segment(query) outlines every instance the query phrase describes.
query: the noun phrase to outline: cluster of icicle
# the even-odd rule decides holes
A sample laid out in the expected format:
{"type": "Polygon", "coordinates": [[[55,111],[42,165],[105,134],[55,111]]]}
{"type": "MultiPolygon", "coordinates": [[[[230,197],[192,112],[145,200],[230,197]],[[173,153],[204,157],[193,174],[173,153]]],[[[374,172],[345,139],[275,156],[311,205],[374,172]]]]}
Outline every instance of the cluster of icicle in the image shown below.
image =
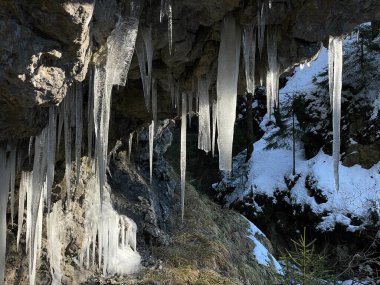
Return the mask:
{"type": "Polygon", "coordinates": [[[92,268],[96,265],[103,270],[103,274],[127,274],[135,272],[139,269],[141,257],[136,250],[136,237],[137,227],[133,220],[125,216],[119,214],[113,209],[107,183],[102,200],[100,197],[99,187],[97,187],[97,179],[94,177],[87,182],[88,189],[94,189],[97,191],[88,191],[84,202],[85,224],[85,236],[79,256],[79,265],[87,269],[92,268]],[[101,215],[98,214],[101,209],[101,215]]]}
{"type": "MultiPolygon", "coordinates": [[[[98,250],[98,266],[102,268],[104,273],[120,273],[131,272],[137,268],[140,261],[136,248],[136,226],[133,221],[124,216],[119,216],[112,208],[109,198],[108,187],[106,181],[106,173],[111,94],[113,85],[125,85],[130,64],[135,47],[135,43],[138,29],[140,8],[136,3],[131,3],[131,15],[120,17],[115,27],[107,41],[108,51],[106,63],[102,66],[97,66],[90,73],[90,85],[88,107],[88,156],[92,157],[93,143],[93,137],[95,132],[94,168],[95,176],[91,190],[92,195],[89,199],[89,205],[86,214],[87,226],[91,225],[91,230],[86,226],[87,237],[83,252],[87,256],[81,255],[80,259],[88,264],[89,249],[87,245],[92,244],[92,256],[98,250]]],[[[67,195],[67,209],[70,210],[71,193],[73,187],[72,182],[72,129],[75,128],[75,138],[76,186],[80,180],[80,162],[83,137],[83,100],[81,83],[70,87],[65,99],[59,107],[49,107],[49,122],[47,126],[34,140],[34,159],[32,172],[22,172],[19,191],[19,203],[17,245],[19,245],[24,218],[24,208],[26,202],[26,248],[29,258],[29,284],[35,285],[37,261],[40,257],[43,226],[43,212],[46,204],[47,210],[46,226],[47,234],[47,250],[49,257],[52,276],[55,284],[60,284],[61,275],[60,264],[62,257],[60,238],[60,220],[63,213],[57,205],[51,206],[51,191],[54,179],[55,154],[60,145],[62,129],[64,134],[65,166],[65,180],[67,195]]],[[[0,179],[3,183],[0,187],[0,285],[4,282],[7,223],[6,218],[8,199],[8,193],[11,192],[12,225],[14,214],[14,194],[16,170],[16,158],[21,166],[22,156],[21,150],[16,156],[16,143],[10,143],[0,147],[0,179]]],[[[33,138],[29,144],[29,157],[31,157],[33,138]]]]}

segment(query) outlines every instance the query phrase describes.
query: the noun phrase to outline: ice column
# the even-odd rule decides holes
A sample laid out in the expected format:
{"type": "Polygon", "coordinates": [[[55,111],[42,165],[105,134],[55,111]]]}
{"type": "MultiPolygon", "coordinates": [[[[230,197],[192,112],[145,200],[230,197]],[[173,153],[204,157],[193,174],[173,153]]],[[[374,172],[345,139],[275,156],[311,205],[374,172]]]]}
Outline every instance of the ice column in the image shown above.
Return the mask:
{"type": "Polygon", "coordinates": [[[217,119],[218,137],[219,159],[219,166],[220,170],[231,171],[232,161],[232,147],[234,130],[234,126],[236,114],[237,85],[239,66],[241,35],[240,29],[237,25],[234,18],[231,14],[226,16],[223,22],[221,34],[221,40],[218,59],[217,92],[217,119]]]}

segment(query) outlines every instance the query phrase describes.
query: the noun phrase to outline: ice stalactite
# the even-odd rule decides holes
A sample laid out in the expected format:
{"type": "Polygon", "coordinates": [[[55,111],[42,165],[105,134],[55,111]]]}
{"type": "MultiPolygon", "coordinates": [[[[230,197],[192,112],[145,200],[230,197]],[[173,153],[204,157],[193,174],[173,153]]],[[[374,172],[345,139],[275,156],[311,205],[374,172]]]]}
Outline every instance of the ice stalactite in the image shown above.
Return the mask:
{"type": "Polygon", "coordinates": [[[255,89],[255,67],[256,45],[256,38],[254,35],[254,27],[252,25],[244,27],[243,32],[243,48],[244,62],[247,92],[252,94],[253,95],[254,95],[255,89]]]}
{"type": "Polygon", "coordinates": [[[70,205],[71,197],[71,145],[72,141],[71,136],[72,138],[71,131],[71,124],[70,120],[71,114],[71,106],[70,101],[73,100],[72,95],[72,90],[70,87],[66,96],[63,102],[64,106],[63,105],[64,112],[63,110],[64,122],[64,138],[65,160],[65,182],[67,197],[67,205],[70,205]]]}
{"type": "Polygon", "coordinates": [[[31,163],[32,151],[34,138],[32,135],[29,139],[28,150],[28,155],[29,163],[31,163]]]}
{"type": "Polygon", "coordinates": [[[212,157],[215,157],[215,153],[216,143],[215,145],[216,138],[217,120],[217,101],[215,100],[213,100],[212,105],[212,140],[211,144],[212,152],[212,157]]]}
{"type": "Polygon", "coordinates": [[[49,120],[47,134],[48,137],[47,142],[47,162],[46,185],[46,201],[48,209],[50,212],[51,204],[51,192],[54,180],[55,170],[56,141],[57,121],[56,107],[52,106],[49,109],[49,120]]]}
{"type": "Polygon", "coordinates": [[[268,60],[267,83],[267,112],[271,117],[272,112],[272,108],[276,107],[277,109],[279,106],[279,74],[280,70],[277,58],[277,47],[278,37],[277,28],[273,27],[267,30],[267,44],[268,60]]]}
{"type": "Polygon", "coordinates": [[[132,145],[133,140],[134,132],[132,132],[129,134],[128,147],[128,159],[129,163],[131,161],[132,145]]]}
{"type": "Polygon", "coordinates": [[[106,181],[106,171],[108,148],[108,142],[110,111],[112,89],[113,85],[119,85],[124,86],[126,83],[127,76],[135,47],[139,23],[139,16],[141,12],[141,7],[138,1],[130,1],[130,13],[126,16],[120,17],[114,29],[111,34],[107,39],[107,58],[105,66],[99,66],[95,67],[94,82],[94,123],[96,139],[95,140],[95,155],[96,165],[95,169],[98,179],[101,197],[106,181]]]}
{"type": "Polygon", "coordinates": [[[107,183],[105,186],[103,199],[100,199],[99,188],[96,187],[97,179],[91,179],[87,182],[88,188],[85,196],[84,205],[85,219],[84,223],[85,227],[85,236],[79,257],[79,264],[84,267],[87,268],[96,264],[101,268],[104,274],[128,274],[136,272],[140,267],[141,258],[136,249],[136,237],[137,227],[134,221],[123,215],[120,215],[113,209],[110,196],[110,190],[107,183]],[[101,208],[102,214],[98,215],[101,208]]]}
{"type": "Polygon", "coordinates": [[[151,103],[152,81],[152,69],[153,51],[152,42],[151,28],[141,28],[141,35],[138,36],[136,42],[136,52],[139,64],[141,80],[142,80],[143,89],[146,107],[149,112],[151,109],[151,103]]]}
{"type": "Polygon", "coordinates": [[[334,81],[334,57],[335,53],[334,50],[334,46],[335,40],[334,42],[334,37],[330,36],[329,38],[328,55],[328,69],[329,85],[330,105],[333,106],[333,99],[334,81]]]}
{"type": "Polygon", "coordinates": [[[89,91],[88,95],[87,112],[87,118],[88,124],[87,129],[88,135],[87,133],[88,139],[88,144],[87,149],[88,147],[88,153],[87,155],[90,159],[92,156],[93,141],[94,133],[94,118],[93,114],[94,104],[94,76],[93,67],[89,67],[89,91]]]}
{"type": "Polygon", "coordinates": [[[152,82],[152,110],[153,120],[156,126],[157,126],[157,82],[153,77],[152,82]]]}
{"type": "Polygon", "coordinates": [[[153,159],[154,141],[154,133],[155,127],[154,122],[153,120],[151,124],[149,127],[149,160],[150,178],[150,184],[152,184],[153,166],[153,159]]]}
{"type": "Polygon", "coordinates": [[[160,22],[162,22],[163,19],[165,15],[166,16],[168,20],[168,35],[169,49],[170,55],[172,52],[172,42],[173,27],[172,20],[173,16],[172,7],[172,0],[161,0],[160,18],[160,22]]]}
{"type": "Polygon", "coordinates": [[[56,203],[52,208],[52,212],[48,213],[46,218],[47,236],[47,251],[49,259],[50,269],[51,274],[52,278],[52,285],[57,285],[61,284],[61,280],[63,275],[61,268],[62,253],[63,245],[61,239],[61,228],[64,227],[62,219],[63,213],[60,209],[61,204],[56,203]]]}
{"type": "Polygon", "coordinates": [[[7,160],[7,156],[5,147],[0,147],[0,182],[1,180],[0,189],[0,284],[3,285],[4,283],[6,251],[7,224],[6,218],[7,210],[8,195],[9,191],[10,173],[9,161],[7,160]]]}
{"type": "Polygon", "coordinates": [[[31,285],[35,284],[37,258],[39,254],[41,246],[42,222],[42,214],[44,195],[46,184],[45,178],[47,166],[47,155],[46,151],[47,139],[47,133],[48,131],[45,127],[35,140],[35,151],[32,176],[32,192],[27,199],[31,198],[31,210],[29,214],[31,215],[30,219],[29,244],[29,280],[31,285]]]}
{"type": "Polygon", "coordinates": [[[13,142],[9,144],[10,149],[9,162],[10,174],[10,178],[9,176],[10,182],[9,181],[10,187],[10,196],[11,219],[11,223],[13,226],[14,218],[14,205],[15,189],[16,169],[16,159],[17,143],[13,142]]]}
{"type": "Polygon", "coordinates": [[[182,94],[182,98],[181,127],[181,139],[180,160],[180,165],[181,187],[181,211],[182,223],[184,220],[184,209],[185,197],[186,175],[186,144],[187,122],[187,97],[185,92],[183,92],[182,94]]]}
{"type": "Polygon", "coordinates": [[[265,5],[262,1],[262,3],[259,2],[258,9],[258,19],[257,34],[257,38],[259,53],[260,56],[262,56],[262,53],[264,45],[265,37],[266,17],[266,12],[265,5]]]}
{"type": "MultiPolygon", "coordinates": [[[[343,60],[343,37],[333,37],[333,53],[334,57],[333,66],[333,82],[332,99],[333,121],[333,158],[334,180],[334,184],[336,191],[339,191],[339,174],[340,152],[340,138],[341,116],[341,102],[342,82],[343,60]]],[[[329,70],[329,75],[331,72],[329,70]]],[[[330,81],[332,79],[329,77],[330,81]]]]}
{"type": "Polygon", "coordinates": [[[210,79],[205,75],[198,78],[198,86],[199,108],[199,119],[198,142],[198,149],[204,150],[207,154],[211,149],[211,143],[210,120],[210,112],[209,93],[210,79]]]}
{"type": "Polygon", "coordinates": [[[191,92],[188,92],[187,97],[188,95],[188,124],[189,128],[191,127],[191,123],[193,115],[194,115],[193,108],[193,91],[189,91],[191,92]]]}
{"type": "Polygon", "coordinates": [[[152,67],[153,55],[152,36],[152,31],[151,27],[143,29],[142,30],[142,34],[144,42],[146,55],[147,65],[147,70],[146,85],[148,90],[147,93],[150,94],[152,86],[152,67]]]}
{"type": "Polygon", "coordinates": [[[17,242],[17,251],[19,247],[19,246],[22,229],[23,222],[24,218],[25,206],[25,202],[27,193],[31,191],[32,176],[32,172],[23,172],[22,171],[21,176],[19,191],[19,195],[18,216],[18,221],[17,242]]]}
{"type": "Polygon", "coordinates": [[[171,97],[172,107],[175,108],[175,81],[172,73],[170,71],[168,77],[169,86],[171,97]]]}
{"type": "Polygon", "coordinates": [[[230,14],[225,17],[223,22],[221,34],[221,40],[218,58],[217,92],[217,119],[218,137],[219,159],[219,166],[220,170],[231,171],[232,161],[232,147],[234,130],[234,126],[236,114],[237,86],[239,66],[240,49],[241,39],[241,33],[240,28],[237,24],[233,16],[230,14]]]}
{"type": "Polygon", "coordinates": [[[76,95],[75,100],[76,105],[75,112],[75,120],[76,124],[75,125],[76,129],[75,146],[75,151],[76,171],[76,184],[80,183],[79,182],[80,176],[80,166],[81,150],[82,146],[83,126],[83,116],[82,112],[83,108],[83,103],[82,84],[80,83],[76,83],[75,88],[76,89],[75,94],[76,95]]]}

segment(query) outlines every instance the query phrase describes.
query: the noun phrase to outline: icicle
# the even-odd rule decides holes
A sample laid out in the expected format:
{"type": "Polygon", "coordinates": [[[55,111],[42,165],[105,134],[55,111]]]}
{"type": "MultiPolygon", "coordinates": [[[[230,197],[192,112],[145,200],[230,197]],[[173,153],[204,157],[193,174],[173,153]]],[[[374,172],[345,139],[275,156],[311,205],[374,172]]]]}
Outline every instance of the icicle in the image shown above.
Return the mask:
{"type": "Polygon", "coordinates": [[[193,91],[189,91],[191,92],[188,92],[187,97],[188,95],[188,119],[189,123],[188,124],[189,128],[191,128],[191,122],[193,114],[194,114],[193,109],[193,91]]]}
{"type": "Polygon", "coordinates": [[[273,2],[272,0],[271,0],[269,0],[269,5],[268,5],[271,10],[273,2]]]}
{"type": "Polygon", "coordinates": [[[198,142],[198,148],[205,151],[207,154],[211,149],[211,145],[210,122],[210,115],[209,92],[210,79],[204,75],[199,78],[198,79],[199,115],[199,119],[198,142]]]}
{"type": "Polygon", "coordinates": [[[11,211],[11,225],[13,225],[14,219],[14,198],[16,169],[16,146],[15,142],[12,142],[10,145],[9,165],[10,177],[9,176],[10,181],[10,189],[11,205],[10,203],[11,211]]]}
{"type": "Polygon", "coordinates": [[[252,94],[253,95],[254,95],[255,89],[255,66],[256,44],[256,37],[252,36],[254,35],[253,30],[253,26],[249,25],[251,26],[246,26],[243,31],[243,49],[244,59],[245,73],[247,89],[247,92],[252,94]]]}
{"type": "Polygon", "coordinates": [[[47,214],[46,220],[47,232],[47,251],[49,259],[50,269],[51,274],[52,278],[52,284],[61,284],[61,279],[63,275],[61,268],[62,251],[63,247],[60,234],[62,226],[62,217],[63,213],[59,209],[59,204],[55,204],[51,212],[52,213],[47,214]]]}
{"type": "Polygon", "coordinates": [[[82,115],[83,101],[82,88],[82,84],[80,83],[76,83],[76,115],[75,113],[76,119],[76,129],[75,148],[76,170],[76,185],[78,185],[80,178],[80,164],[81,152],[82,144],[83,120],[82,115]]]}
{"type": "Polygon", "coordinates": [[[67,194],[67,203],[68,207],[70,205],[71,197],[71,181],[70,183],[71,175],[71,123],[70,125],[71,110],[72,90],[70,87],[64,101],[64,133],[65,139],[64,137],[65,153],[65,182],[67,194]]]}
{"type": "Polygon", "coordinates": [[[175,108],[175,82],[173,76],[173,75],[170,71],[169,74],[168,79],[170,91],[172,104],[172,107],[175,108]]]}
{"type": "Polygon", "coordinates": [[[259,52],[260,56],[262,55],[262,51],[264,46],[265,35],[266,17],[266,12],[264,3],[261,3],[261,8],[259,3],[258,12],[258,24],[257,35],[259,52]]]}
{"type": "Polygon", "coordinates": [[[212,149],[212,157],[215,157],[215,145],[216,137],[217,119],[217,101],[215,100],[213,100],[212,107],[212,141],[211,145],[212,149]]]}
{"type": "Polygon", "coordinates": [[[171,0],[161,0],[160,20],[161,23],[162,21],[164,16],[167,16],[168,20],[168,32],[169,50],[170,55],[172,51],[172,31],[173,27],[172,22],[172,4],[171,0]]]}
{"type": "Polygon", "coordinates": [[[89,67],[89,87],[88,102],[87,106],[88,110],[87,119],[88,117],[88,128],[87,126],[88,132],[88,157],[91,158],[92,156],[93,139],[94,133],[94,118],[93,114],[94,104],[94,80],[93,67],[89,67]]]}
{"type": "Polygon", "coordinates": [[[48,129],[47,152],[47,161],[46,188],[47,192],[46,199],[48,209],[50,212],[51,206],[51,192],[54,180],[55,169],[56,135],[57,125],[56,110],[54,106],[49,108],[49,120],[48,129]]]}
{"type": "Polygon", "coordinates": [[[32,135],[29,140],[28,151],[29,165],[31,162],[31,156],[33,155],[31,155],[33,144],[34,137],[32,135]]]}
{"type": "Polygon", "coordinates": [[[186,120],[187,116],[187,97],[185,92],[183,92],[182,95],[182,106],[181,127],[181,140],[180,161],[181,183],[181,210],[182,222],[184,222],[184,207],[185,197],[186,175],[186,140],[187,124],[186,120]]]}
{"type": "Polygon", "coordinates": [[[128,150],[128,160],[130,163],[131,159],[132,145],[132,144],[134,132],[131,132],[129,135],[128,150]]]}
{"type": "Polygon", "coordinates": [[[58,131],[57,144],[56,149],[57,153],[58,153],[60,149],[61,135],[64,123],[64,102],[59,105],[58,110],[59,114],[58,115],[59,120],[58,125],[58,131]]]}
{"type": "Polygon", "coordinates": [[[220,154],[219,157],[219,169],[229,171],[231,170],[232,157],[232,147],[234,130],[234,126],[236,114],[237,84],[239,67],[240,47],[241,39],[240,28],[236,25],[236,21],[232,15],[227,15],[224,20],[222,25],[221,40],[218,59],[217,92],[217,110],[218,146],[220,154]]]}
{"type": "Polygon", "coordinates": [[[152,31],[151,27],[142,30],[142,34],[145,46],[146,57],[147,63],[147,76],[145,80],[146,80],[147,92],[149,94],[151,93],[152,83],[152,67],[153,55],[152,36],[152,31]]]}
{"type": "Polygon", "coordinates": [[[272,111],[272,107],[279,108],[279,89],[278,91],[279,85],[279,66],[277,58],[277,43],[278,41],[277,36],[277,32],[276,28],[272,27],[272,29],[268,29],[267,36],[268,65],[267,84],[267,99],[268,99],[267,103],[271,103],[267,107],[269,116],[271,116],[272,111]]]}
{"type": "Polygon", "coordinates": [[[17,242],[17,249],[18,251],[20,239],[24,217],[24,211],[26,196],[27,192],[30,191],[31,187],[31,173],[29,172],[22,172],[21,174],[21,178],[19,190],[19,195],[18,216],[18,221],[17,242]]]}
{"type": "Polygon", "coordinates": [[[330,36],[329,38],[328,55],[328,70],[329,86],[330,104],[332,107],[333,103],[333,99],[334,79],[334,58],[335,54],[334,47],[334,37],[330,36]]]}
{"type": "Polygon", "coordinates": [[[340,151],[340,138],[341,102],[342,80],[343,58],[343,37],[335,37],[334,40],[334,72],[333,95],[333,157],[334,179],[334,183],[336,191],[339,191],[339,173],[340,151]]]}
{"type": "MultiPolygon", "coordinates": [[[[29,272],[30,284],[33,285],[35,282],[36,267],[37,257],[39,256],[39,252],[42,230],[42,213],[41,215],[43,204],[43,190],[45,186],[45,179],[47,164],[47,155],[45,149],[47,142],[47,129],[44,129],[41,134],[36,137],[35,146],[35,154],[34,158],[32,179],[31,208],[31,217],[29,253],[29,272]]],[[[29,194],[28,197],[29,200],[29,194]]]]}
{"type": "Polygon", "coordinates": [[[7,206],[9,189],[10,173],[7,159],[6,158],[6,152],[4,148],[0,147],[0,182],[1,180],[0,189],[0,284],[4,284],[5,270],[6,248],[7,226],[6,216],[7,212],[7,206]]]}
{"type": "Polygon", "coordinates": [[[157,126],[157,83],[155,79],[153,77],[152,82],[152,108],[153,120],[156,126],[157,126]]]}
{"type": "Polygon", "coordinates": [[[155,127],[154,122],[153,120],[151,124],[149,127],[149,156],[150,174],[150,184],[152,184],[153,159],[154,140],[154,131],[155,127]]]}
{"type": "Polygon", "coordinates": [[[138,37],[136,43],[136,52],[138,60],[140,71],[140,75],[142,82],[143,89],[146,108],[147,108],[148,112],[152,109],[150,107],[151,103],[151,94],[150,90],[151,90],[150,80],[148,80],[147,69],[147,56],[145,50],[145,46],[144,41],[142,37],[138,37]]]}

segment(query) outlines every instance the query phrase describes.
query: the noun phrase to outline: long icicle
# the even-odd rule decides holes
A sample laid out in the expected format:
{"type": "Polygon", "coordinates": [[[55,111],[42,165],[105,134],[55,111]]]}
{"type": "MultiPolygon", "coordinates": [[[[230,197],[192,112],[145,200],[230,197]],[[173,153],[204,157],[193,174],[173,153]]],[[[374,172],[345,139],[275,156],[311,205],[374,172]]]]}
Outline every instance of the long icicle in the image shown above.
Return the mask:
{"type": "Polygon", "coordinates": [[[256,44],[256,37],[254,37],[254,29],[252,25],[251,25],[244,27],[243,34],[243,46],[244,64],[245,70],[246,84],[247,92],[252,94],[253,95],[254,95],[255,89],[255,66],[256,44]]]}
{"type": "Polygon", "coordinates": [[[82,114],[83,102],[82,85],[80,82],[76,84],[76,108],[75,112],[76,122],[76,130],[75,145],[76,175],[76,185],[78,185],[80,178],[80,164],[81,152],[82,144],[83,122],[82,114]]]}
{"type": "Polygon", "coordinates": [[[199,119],[198,142],[198,148],[205,151],[207,154],[211,149],[211,143],[210,120],[210,114],[209,93],[210,79],[205,75],[198,78],[199,110],[199,119]]]}
{"type": "Polygon", "coordinates": [[[334,80],[334,58],[335,54],[334,49],[334,42],[335,44],[334,37],[332,36],[329,37],[328,56],[328,68],[329,86],[330,104],[332,107],[333,103],[333,98],[334,80]]]}
{"type": "Polygon", "coordinates": [[[18,221],[17,242],[17,249],[18,251],[22,228],[24,217],[25,204],[26,196],[27,192],[30,191],[31,187],[31,172],[22,172],[21,174],[21,178],[19,191],[19,195],[18,216],[18,221]]]}
{"type": "Polygon", "coordinates": [[[182,223],[184,220],[184,209],[185,197],[186,175],[186,143],[187,121],[186,123],[187,115],[187,97],[185,92],[183,92],[182,95],[182,104],[181,125],[181,140],[180,161],[181,183],[181,211],[182,223]]]}
{"type": "Polygon", "coordinates": [[[150,175],[150,184],[152,184],[153,170],[153,159],[154,141],[154,131],[155,127],[154,122],[153,120],[151,124],[149,127],[149,157],[150,175]]]}
{"type": "Polygon", "coordinates": [[[9,187],[10,176],[8,164],[5,148],[0,146],[0,182],[1,180],[0,189],[0,284],[2,285],[4,284],[5,270],[6,248],[7,226],[7,222],[6,218],[9,187]]]}
{"type": "Polygon", "coordinates": [[[64,135],[65,157],[65,180],[67,196],[67,206],[71,205],[70,204],[71,198],[71,181],[70,183],[71,177],[71,126],[70,122],[71,112],[71,104],[70,100],[72,100],[72,90],[70,87],[66,96],[63,103],[64,105],[64,109],[63,113],[64,119],[64,135]]]}
{"type": "Polygon", "coordinates": [[[217,121],[217,101],[215,100],[213,100],[212,107],[212,141],[211,145],[212,149],[212,157],[215,157],[216,144],[215,143],[216,139],[217,121]]]}
{"type": "Polygon", "coordinates": [[[236,114],[237,90],[237,86],[239,66],[241,35],[240,29],[237,25],[234,17],[231,14],[226,16],[223,22],[221,36],[221,40],[218,58],[217,92],[217,113],[218,142],[219,154],[219,170],[231,171],[232,163],[232,147],[234,131],[234,126],[236,114]]]}
{"type": "Polygon", "coordinates": [[[47,162],[46,185],[46,192],[47,190],[46,201],[49,212],[51,208],[51,193],[54,180],[55,170],[55,166],[56,144],[56,135],[57,126],[56,107],[52,106],[49,109],[49,119],[48,130],[47,153],[47,162]]]}
{"type": "Polygon", "coordinates": [[[17,144],[16,142],[12,142],[11,144],[10,142],[10,154],[9,159],[10,183],[10,187],[11,205],[10,203],[11,211],[11,225],[13,225],[14,219],[14,205],[15,189],[16,169],[16,160],[17,144]]]}
{"type": "Polygon", "coordinates": [[[334,69],[333,108],[333,157],[334,179],[334,183],[336,191],[339,191],[339,173],[340,151],[340,142],[341,108],[341,102],[342,80],[343,58],[343,37],[335,37],[334,40],[334,69]]]}

